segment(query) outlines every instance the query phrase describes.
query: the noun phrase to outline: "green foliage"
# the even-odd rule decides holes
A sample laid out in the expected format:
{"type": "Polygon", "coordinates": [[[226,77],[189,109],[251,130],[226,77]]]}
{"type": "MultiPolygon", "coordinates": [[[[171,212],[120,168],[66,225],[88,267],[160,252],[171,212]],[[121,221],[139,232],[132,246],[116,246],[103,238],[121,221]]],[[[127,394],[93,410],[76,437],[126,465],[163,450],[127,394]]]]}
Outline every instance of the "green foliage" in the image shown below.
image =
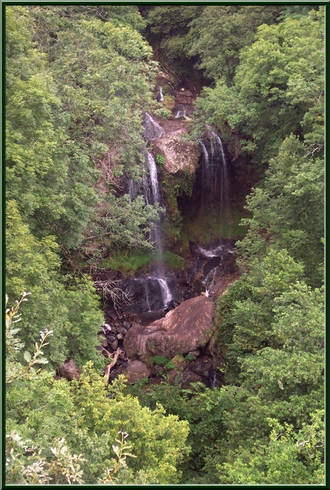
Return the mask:
{"type": "Polygon", "coordinates": [[[223,78],[217,81],[215,88],[205,90],[204,95],[196,104],[200,109],[200,115],[196,117],[203,122],[227,128],[223,132],[224,140],[229,141],[231,132],[241,135],[240,146],[235,151],[243,151],[252,155],[254,162],[260,165],[268,162],[270,158],[276,156],[279,147],[283,140],[292,133],[298,135],[306,141],[316,153],[322,151],[323,139],[324,54],[324,11],[322,7],[318,10],[311,10],[307,16],[303,16],[298,19],[288,18],[277,25],[263,25],[259,27],[255,41],[240,52],[240,62],[236,70],[232,87],[227,86],[223,78]]]}
{"type": "Polygon", "coordinates": [[[321,286],[323,279],[323,248],[322,239],[324,232],[323,214],[324,186],[324,162],[318,158],[312,159],[306,152],[305,146],[292,136],[285,140],[280,148],[278,157],[272,160],[266,173],[264,182],[247,197],[247,209],[252,213],[252,217],[242,221],[248,228],[248,232],[245,238],[237,244],[245,265],[253,263],[256,257],[260,258],[270,245],[278,249],[286,248],[294,259],[303,263],[306,281],[313,286],[321,286]]]}
{"type": "Polygon", "coordinates": [[[12,324],[18,320],[18,310],[28,294],[25,293],[15,307],[7,310],[8,387],[6,401],[7,429],[6,461],[7,483],[47,483],[51,481],[57,484],[85,483],[90,484],[110,482],[119,483],[176,483],[181,475],[175,468],[189,449],[185,443],[188,433],[188,424],[174,415],[166,416],[161,405],[154,410],[141,407],[137,399],[123,394],[125,384],[123,375],[114,382],[107,395],[102,377],[95,371],[90,361],[83,367],[80,379],[69,383],[65,380],[55,380],[53,375],[45,371],[33,372],[32,364],[37,363],[41,347],[46,345],[44,341],[50,333],[42,334],[41,345],[36,344],[36,355],[28,360],[25,351],[21,358],[29,365],[21,365],[20,354],[22,347],[21,342],[12,342],[19,330],[12,328],[12,324]],[[17,372],[14,376],[10,369],[15,361],[17,365],[17,372]],[[129,433],[131,441],[130,447],[125,441],[129,433]],[[131,447],[133,453],[126,453],[131,447]],[[116,458],[111,457],[114,451],[116,458]]]}
{"type": "Polygon", "coordinates": [[[156,161],[158,164],[163,166],[164,165],[166,160],[165,161],[165,157],[161,154],[157,154],[156,157],[156,161]]]}
{"type": "Polygon", "coordinates": [[[155,364],[160,366],[164,366],[167,362],[169,360],[165,357],[160,355],[157,355],[150,358],[150,360],[151,364],[155,364]]]}
{"type": "Polygon", "coordinates": [[[196,358],[196,356],[192,354],[187,354],[185,357],[185,361],[188,363],[195,360],[196,358]]]}
{"type": "MultiPolygon", "coordinates": [[[[324,438],[323,431],[324,373],[323,232],[323,63],[323,6],[149,6],[38,5],[6,7],[6,64],[7,292],[10,298],[22,297],[6,311],[6,462],[7,484],[33,484],[323,484],[324,438]],[[167,383],[151,386],[144,382],[127,386],[123,375],[106,387],[100,374],[105,362],[96,352],[97,332],[103,318],[91,279],[76,272],[72,251],[88,254],[91,266],[104,267],[128,274],[148,265],[151,260],[146,236],[160,209],[146,205],[142,197],[131,201],[124,193],[122,175],[139,175],[137,165],[142,149],[143,114],[152,104],[152,89],[158,67],[151,57],[171,66],[181,77],[189,74],[195,62],[216,84],[205,91],[197,104],[195,134],[202,132],[205,123],[216,125],[237,157],[241,151],[251,155],[255,164],[269,166],[262,181],[247,198],[248,217],[238,227],[239,215],[220,227],[218,217],[189,210],[184,223],[179,208],[192,194],[195,173],[162,181],[169,217],[164,226],[169,243],[195,239],[204,244],[217,236],[241,238],[246,226],[247,234],[238,244],[242,277],[217,301],[215,320],[218,345],[226,360],[222,368],[227,385],[212,391],[199,382],[186,391],[167,383]],[[54,379],[53,369],[72,356],[81,372],[79,380],[54,379]],[[145,23],[138,10],[144,13],[148,23],[147,37],[155,43],[154,54],[140,33],[145,23]],[[61,256],[65,256],[75,274],[65,274],[61,256]],[[19,311],[25,302],[22,321],[19,311]]],[[[152,360],[162,371],[182,368],[195,357],[169,359],[156,355],[152,360]]],[[[169,251],[164,258],[173,268],[184,269],[184,258],[169,251]]],[[[172,102],[166,93],[162,113],[168,115],[172,102]]],[[[158,164],[165,164],[158,154],[158,164]]]]}
{"type": "Polygon", "coordinates": [[[185,264],[185,259],[176,254],[168,251],[166,251],[165,254],[164,258],[166,263],[171,267],[175,269],[184,270],[185,264]]]}
{"type": "MultiPolygon", "coordinates": [[[[22,320],[19,312],[22,302],[27,301],[27,296],[32,294],[24,291],[21,296],[20,300],[16,300],[15,305],[13,307],[6,309],[6,352],[7,356],[6,377],[6,384],[12,383],[18,379],[31,379],[35,374],[35,369],[32,367],[36,364],[44,364],[49,363],[47,359],[39,356],[43,354],[42,348],[43,348],[50,343],[45,341],[54,333],[50,330],[40,331],[40,346],[36,341],[35,346],[35,350],[32,357],[29,351],[25,350],[23,356],[20,360],[20,352],[24,346],[15,335],[22,329],[12,326],[22,320]],[[19,361],[23,362],[22,365],[19,361]]],[[[8,297],[6,294],[6,307],[8,302],[8,297]]]]}
{"type": "Polygon", "coordinates": [[[240,279],[218,303],[218,307],[216,312],[218,335],[233,352],[228,353],[229,358],[248,353],[254,353],[262,347],[269,346],[276,348],[280,346],[282,341],[280,337],[273,332],[271,325],[274,315],[274,301],[284,292],[298,284],[302,277],[303,270],[301,265],[295,263],[285,250],[279,251],[270,249],[268,255],[247,274],[240,279]]]}
{"type": "MultiPolygon", "coordinates": [[[[165,119],[171,119],[172,115],[172,114],[171,110],[170,110],[165,107],[157,109],[155,109],[153,110],[153,114],[159,117],[161,117],[165,119]]],[[[164,162],[165,164],[165,161],[164,162]]]]}
{"type": "Polygon", "coordinates": [[[101,261],[98,265],[99,268],[110,269],[110,270],[119,271],[125,275],[134,274],[138,270],[146,267],[150,264],[151,258],[151,253],[133,253],[127,250],[123,250],[116,252],[112,253],[110,257],[101,261]]]}
{"type": "MultiPolygon", "coordinates": [[[[193,383],[191,390],[181,389],[177,386],[171,386],[166,381],[158,385],[150,386],[138,391],[131,385],[126,388],[128,391],[133,390],[139,398],[141,404],[154,408],[157,403],[161,403],[168,413],[177,414],[181,420],[188,420],[190,429],[187,443],[191,445],[191,452],[187,458],[181,464],[180,468],[183,472],[182,483],[206,483],[203,479],[203,469],[207,455],[211,456],[217,453],[218,441],[224,435],[222,422],[223,410],[220,391],[207,389],[202,383],[193,383]]],[[[207,483],[216,483],[217,481],[210,474],[207,483]]]]}
{"type": "Polygon", "coordinates": [[[10,298],[18,296],[22,290],[29,291],[33,293],[25,308],[24,327],[21,332],[21,338],[28,346],[32,346],[45,326],[54,332],[53,341],[46,350],[52,366],[61,365],[68,357],[73,356],[79,366],[88,360],[92,358],[101,369],[103,364],[101,358],[96,355],[95,347],[98,342],[96,333],[103,320],[103,316],[99,308],[100,302],[90,279],[83,277],[75,279],[58,274],[59,260],[57,253],[58,247],[51,236],[39,240],[32,235],[27,225],[23,224],[15,202],[10,201],[7,206],[6,225],[7,261],[7,293],[10,298]]]}
{"type": "Polygon", "coordinates": [[[92,235],[88,237],[88,241],[97,240],[97,243],[102,243],[106,240],[110,249],[124,249],[128,247],[135,250],[151,249],[152,247],[146,239],[146,234],[150,229],[153,222],[159,220],[159,213],[162,212],[158,206],[147,205],[144,200],[143,196],[137,196],[137,198],[131,201],[128,194],[117,198],[112,194],[109,194],[105,200],[108,210],[106,214],[99,217],[93,228],[92,235]]]}
{"type": "Polygon", "coordinates": [[[222,79],[231,82],[239,62],[240,50],[244,47],[249,46],[254,40],[257,29],[261,24],[273,24],[281,10],[283,10],[283,6],[257,5],[227,5],[208,5],[203,10],[201,14],[190,23],[189,48],[188,53],[192,56],[197,54],[199,58],[198,67],[203,69],[206,76],[214,80],[222,79]]]}
{"type": "Polygon", "coordinates": [[[155,355],[155,356],[149,358],[151,365],[163,366],[167,370],[175,369],[176,366],[172,359],[167,359],[166,357],[159,355],[155,355]]]}
{"type": "MultiPolygon", "coordinates": [[[[103,214],[112,214],[113,221],[126,219],[118,215],[118,209],[128,209],[128,214],[142,214],[142,221],[137,223],[137,241],[146,245],[143,229],[148,210],[140,211],[141,203],[117,203],[114,196],[106,197],[103,187],[98,184],[103,172],[111,174],[110,183],[117,185],[123,169],[132,172],[141,153],[143,115],[152,99],[151,83],[156,72],[155,64],[151,60],[151,49],[131,24],[136,25],[139,15],[135,7],[83,7],[32,6],[28,7],[7,7],[6,12],[7,42],[6,46],[7,150],[6,154],[8,198],[16,200],[23,218],[28,221],[32,231],[39,238],[52,234],[66,250],[78,247],[99,225],[95,211],[97,205],[103,214]],[[105,157],[111,162],[111,169],[105,170],[103,164],[105,157]],[[122,20],[119,25],[120,11],[122,20]]],[[[110,232],[120,234],[120,225],[110,232]]],[[[109,228],[103,231],[109,235],[109,228]]]]}
{"type": "Polygon", "coordinates": [[[189,30],[189,25],[192,20],[197,17],[203,9],[203,6],[183,5],[178,6],[174,5],[159,5],[157,6],[146,7],[145,16],[148,24],[146,32],[147,38],[154,49],[156,58],[165,67],[169,66],[171,71],[177,73],[179,77],[191,73],[192,64],[188,52],[188,45],[190,37],[189,30]]]}
{"type": "MultiPolygon", "coordinates": [[[[44,325],[55,332],[53,341],[46,349],[52,366],[61,365],[66,358],[73,356],[79,367],[91,358],[101,370],[104,361],[95,352],[97,330],[103,319],[91,280],[79,275],[71,255],[73,250],[87,251],[91,262],[90,250],[102,249],[100,243],[106,241],[111,251],[121,248],[150,249],[146,236],[151,222],[158,218],[158,210],[146,205],[142,197],[131,202],[127,196],[116,197],[112,187],[108,189],[101,180],[105,155],[111,165],[104,177],[110,185],[117,185],[124,167],[128,171],[133,170],[141,151],[143,114],[152,98],[151,84],[156,68],[151,60],[151,49],[134,27],[144,25],[136,7],[126,7],[50,6],[7,6],[6,11],[6,139],[7,219],[7,288],[10,297],[16,297],[23,290],[33,292],[32,299],[27,306],[22,340],[31,345],[44,325]],[[64,276],[62,257],[66,257],[65,273],[73,272],[77,277],[64,276]]],[[[96,253],[96,262],[102,254],[96,253]]]]}
{"type": "Polygon", "coordinates": [[[64,205],[65,197],[66,165],[66,155],[63,149],[65,138],[62,128],[58,127],[61,104],[56,92],[56,87],[51,73],[47,67],[45,57],[36,51],[31,40],[31,20],[26,9],[22,7],[7,7],[6,12],[6,112],[7,120],[6,131],[7,199],[15,199],[23,216],[32,220],[33,228],[38,227],[34,215],[38,214],[45,227],[47,222],[58,221],[65,213],[64,205]]]}
{"type": "Polygon", "coordinates": [[[322,290],[312,289],[301,280],[303,270],[285,251],[270,250],[264,259],[254,264],[248,275],[244,275],[219,302],[216,314],[216,322],[219,338],[226,348],[228,380],[232,384],[222,391],[234,405],[224,413],[223,421],[229,441],[224,443],[224,455],[227,447],[226,456],[219,456],[219,482],[224,483],[239,483],[244,480],[250,483],[269,483],[273,477],[277,482],[318,483],[322,477],[322,444],[317,447],[318,455],[314,468],[302,457],[299,445],[294,442],[304,427],[312,425],[313,413],[323,409],[324,343],[324,307],[322,290]],[[283,438],[279,443],[269,429],[267,418],[276,419],[278,424],[291,425],[289,439],[283,438]],[[274,476],[272,468],[278,468],[278,460],[283,457],[283,469],[274,476]]]}
{"type": "Polygon", "coordinates": [[[250,451],[239,451],[233,463],[226,463],[217,466],[219,477],[221,483],[240,484],[324,484],[323,456],[324,440],[324,426],[323,417],[324,411],[319,410],[311,415],[311,422],[307,424],[296,435],[291,424],[281,424],[275,419],[268,419],[268,423],[272,428],[267,444],[257,445],[250,451]]]}

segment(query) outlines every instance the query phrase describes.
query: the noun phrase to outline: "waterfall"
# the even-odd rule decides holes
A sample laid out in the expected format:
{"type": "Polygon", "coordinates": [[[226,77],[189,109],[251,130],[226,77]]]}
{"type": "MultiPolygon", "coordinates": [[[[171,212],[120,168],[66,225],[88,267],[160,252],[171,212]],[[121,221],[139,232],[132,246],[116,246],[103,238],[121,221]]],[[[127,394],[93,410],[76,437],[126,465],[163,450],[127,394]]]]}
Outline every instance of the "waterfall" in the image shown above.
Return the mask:
{"type": "MultiPolygon", "coordinates": [[[[151,311],[154,309],[166,308],[174,298],[171,292],[172,289],[174,295],[178,295],[175,291],[176,287],[170,277],[166,278],[164,263],[164,248],[163,243],[164,239],[162,230],[163,216],[166,211],[164,202],[158,177],[157,165],[153,154],[147,149],[147,145],[155,139],[160,138],[165,134],[164,130],[150,114],[145,113],[144,118],[144,130],[143,134],[146,144],[143,151],[144,159],[141,163],[143,172],[141,182],[137,183],[131,180],[128,185],[128,190],[131,200],[135,199],[139,195],[143,195],[146,204],[153,205],[158,203],[160,212],[158,221],[151,224],[151,229],[149,239],[154,248],[155,254],[155,264],[154,269],[150,275],[146,277],[136,278],[134,287],[139,289],[139,295],[135,303],[134,308],[136,309],[141,307],[141,311],[151,311]],[[169,284],[171,284],[171,289],[169,288],[169,284]],[[140,282],[143,286],[139,286],[140,282]]],[[[160,93],[162,95],[161,87],[159,87],[160,93]]]]}
{"type": "Polygon", "coordinates": [[[158,102],[163,102],[164,99],[163,95],[162,86],[159,86],[158,89],[159,94],[157,98],[158,102]]]}
{"type": "Polygon", "coordinates": [[[132,201],[141,193],[141,185],[140,183],[135,181],[131,178],[128,182],[128,191],[131,202],[132,201]]]}
{"type": "Polygon", "coordinates": [[[151,141],[154,139],[159,138],[163,136],[165,132],[163,128],[147,113],[145,113],[144,118],[144,127],[145,127],[143,135],[146,141],[151,141]]]}
{"type": "Polygon", "coordinates": [[[158,180],[157,168],[155,160],[153,154],[147,151],[146,153],[147,165],[148,166],[151,185],[152,194],[153,198],[153,203],[158,203],[163,204],[161,203],[160,192],[160,188],[158,180]]]}
{"type": "Polygon", "coordinates": [[[202,282],[205,288],[205,296],[213,297],[217,290],[217,284],[219,284],[219,280],[223,274],[222,273],[224,269],[223,262],[225,259],[227,262],[229,257],[234,254],[234,251],[229,243],[225,244],[220,239],[220,244],[215,245],[204,248],[199,245],[197,245],[196,249],[200,257],[201,257],[205,264],[203,268],[204,272],[204,278],[202,282]]]}
{"type": "Polygon", "coordinates": [[[208,137],[199,143],[202,151],[201,166],[201,207],[205,210],[215,211],[219,209],[220,227],[229,222],[229,205],[230,193],[228,165],[222,141],[218,134],[208,128],[208,137]]]}
{"type": "MultiPolygon", "coordinates": [[[[162,229],[162,219],[160,218],[158,222],[154,224],[151,233],[151,240],[154,244],[156,253],[156,261],[155,274],[152,278],[158,280],[161,290],[164,308],[166,307],[172,299],[172,296],[165,277],[164,262],[163,234],[162,229]]],[[[146,161],[149,172],[152,201],[153,204],[158,203],[165,212],[165,210],[161,195],[156,163],[153,154],[149,152],[146,152],[146,161]]]]}
{"type": "Polygon", "coordinates": [[[213,133],[215,139],[220,150],[222,162],[220,182],[220,194],[221,206],[220,211],[221,215],[220,218],[221,224],[224,220],[229,221],[229,179],[227,163],[222,142],[218,134],[213,133]]]}
{"type": "Polygon", "coordinates": [[[192,110],[192,106],[188,104],[177,104],[175,109],[175,113],[174,118],[177,119],[183,118],[189,121],[191,119],[187,116],[189,116],[192,110]]]}

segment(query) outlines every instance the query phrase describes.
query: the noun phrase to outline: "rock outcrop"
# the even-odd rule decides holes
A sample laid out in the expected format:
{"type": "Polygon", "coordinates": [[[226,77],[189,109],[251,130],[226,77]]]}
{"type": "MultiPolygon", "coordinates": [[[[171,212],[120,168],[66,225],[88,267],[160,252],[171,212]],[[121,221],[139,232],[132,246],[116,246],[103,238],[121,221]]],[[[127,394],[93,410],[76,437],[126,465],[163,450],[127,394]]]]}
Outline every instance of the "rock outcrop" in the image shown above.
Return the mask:
{"type": "Polygon", "coordinates": [[[204,348],[211,338],[213,333],[213,316],[214,308],[212,299],[202,296],[187,300],[176,308],[167,313],[165,317],[155,321],[146,327],[135,323],[127,333],[124,340],[124,348],[129,359],[142,361],[150,366],[150,358],[156,355],[160,355],[170,359],[177,354],[186,354],[200,348],[204,348]]]}
{"type": "Polygon", "coordinates": [[[181,127],[186,123],[182,123],[176,131],[166,133],[160,138],[153,140],[154,153],[163,155],[165,159],[164,169],[172,175],[184,174],[188,170],[191,174],[196,171],[201,153],[201,150],[195,142],[184,140],[183,137],[186,133],[185,127],[181,127]]]}

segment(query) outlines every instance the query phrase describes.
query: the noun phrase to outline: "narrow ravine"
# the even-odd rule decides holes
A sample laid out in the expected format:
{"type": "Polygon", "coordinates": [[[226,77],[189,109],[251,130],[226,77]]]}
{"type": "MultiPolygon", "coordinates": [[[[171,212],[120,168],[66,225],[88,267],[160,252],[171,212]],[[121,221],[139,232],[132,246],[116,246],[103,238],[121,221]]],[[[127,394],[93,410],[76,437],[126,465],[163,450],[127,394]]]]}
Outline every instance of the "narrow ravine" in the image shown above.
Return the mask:
{"type": "MultiPolygon", "coordinates": [[[[178,380],[184,386],[189,386],[189,382],[200,381],[210,387],[219,386],[220,381],[218,368],[221,363],[221,354],[217,352],[212,341],[212,315],[204,317],[204,311],[213,311],[213,301],[220,296],[239,275],[235,264],[234,241],[223,238],[222,231],[230,220],[230,209],[231,187],[228,168],[228,160],[220,136],[208,126],[205,127],[205,138],[198,144],[182,141],[182,135],[187,135],[187,124],[193,116],[193,93],[183,90],[177,90],[171,118],[165,119],[146,113],[144,119],[144,159],[141,163],[143,174],[142,182],[128,181],[128,189],[131,201],[142,194],[147,204],[157,204],[159,208],[159,220],[153,223],[149,239],[154,248],[154,259],[147,273],[124,278],[118,285],[127,299],[119,311],[111,301],[105,302],[105,323],[100,332],[104,339],[101,344],[101,349],[114,354],[118,351],[117,360],[110,373],[109,382],[123,372],[131,380],[136,381],[147,376],[152,383],[164,376],[164,367],[153,365],[152,360],[155,355],[169,360],[173,355],[190,356],[192,360],[184,365],[173,365],[169,375],[173,382],[178,380]],[[166,252],[163,225],[168,212],[162,189],[160,178],[169,178],[178,171],[177,166],[181,158],[179,173],[189,167],[189,160],[185,158],[187,148],[192,148],[197,155],[195,172],[199,171],[199,181],[200,191],[199,206],[203,213],[215,215],[220,231],[218,239],[207,245],[191,242],[185,270],[180,273],[166,264],[165,257],[166,252]],[[188,327],[177,332],[178,317],[183,322],[183,316],[188,327]],[[156,155],[161,155],[166,167],[162,170],[156,160],[156,155]],[[202,319],[195,321],[200,313],[202,319]],[[204,335],[200,329],[202,324],[204,335]]],[[[164,102],[162,84],[156,87],[158,103],[164,102]]]]}

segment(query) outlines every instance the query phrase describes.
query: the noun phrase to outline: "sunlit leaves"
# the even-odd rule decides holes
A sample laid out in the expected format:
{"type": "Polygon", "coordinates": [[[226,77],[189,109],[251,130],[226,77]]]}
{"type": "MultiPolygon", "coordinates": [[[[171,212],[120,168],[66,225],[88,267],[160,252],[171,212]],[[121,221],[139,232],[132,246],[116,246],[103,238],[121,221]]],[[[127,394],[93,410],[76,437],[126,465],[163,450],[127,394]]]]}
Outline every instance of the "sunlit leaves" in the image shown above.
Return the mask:
{"type": "Polygon", "coordinates": [[[297,435],[294,431],[292,425],[286,424],[281,425],[276,419],[269,418],[268,423],[272,428],[268,444],[263,443],[255,445],[250,451],[242,450],[236,453],[232,462],[217,466],[220,483],[243,484],[324,484],[324,474],[322,449],[324,444],[323,411],[316,411],[311,417],[312,421],[308,424],[304,424],[304,428],[297,435]],[[309,449],[309,454],[304,450],[307,445],[309,449]]]}
{"type": "Polygon", "coordinates": [[[198,55],[200,59],[198,66],[205,71],[206,76],[215,80],[221,79],[229,83],[231,82],[237,66],[239,62],[239,57],[240,49],[252,43],[256,33],[257,27],[263,24],[272,24],[281,10],[280,6],[240,6],[208,5],[203,10],[202,14],[191,23],[190,41],[189,46],[191,55],[198,55]]]}
{"type": "Polygon", "coordinates": [[[307,142],[322,145],[323,139],[323,124],[324,66],[323,11],[321,7],[318,11],[311,10],[308,15],[293,19],[288,17],[285,21],[272,25],[263,24],[259,27],[254,42],[240,51],[240,62],[236,69],[232,87],[227,87],[221,78],[213,89],[205,93],[206,97],[197,103],[206,112],[208,121],[218,125],[219,121],[226,122],[230,129],[241,135],[242,139],[250,141],[256,145],[251,152],[256,163],[267,163],[271,157],[275,156],[282,141],[292,133],[305,137],[307,142]],[[229,109],[227,100],[236,99],[236,108],[231,104],[232,110],[229,109]]]}

